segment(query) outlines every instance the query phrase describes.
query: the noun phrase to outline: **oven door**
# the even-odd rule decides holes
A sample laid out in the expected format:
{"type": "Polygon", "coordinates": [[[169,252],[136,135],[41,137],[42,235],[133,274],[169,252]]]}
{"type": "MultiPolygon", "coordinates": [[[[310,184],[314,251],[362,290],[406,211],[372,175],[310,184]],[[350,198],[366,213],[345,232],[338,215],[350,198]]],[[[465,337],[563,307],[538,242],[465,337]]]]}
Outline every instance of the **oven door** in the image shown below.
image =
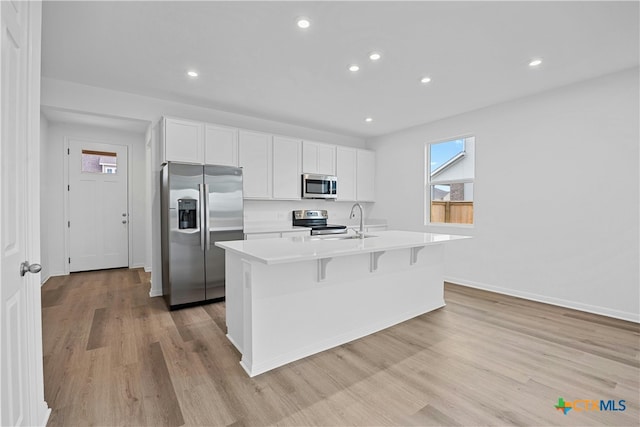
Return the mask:
{"type": "Polygon", "coordinates": [[[328,199],[335,199],[337,196],[337,178],[334,176],[323,175],[303,174],[302,177],[302,197],[305,198],[328,199]]]}

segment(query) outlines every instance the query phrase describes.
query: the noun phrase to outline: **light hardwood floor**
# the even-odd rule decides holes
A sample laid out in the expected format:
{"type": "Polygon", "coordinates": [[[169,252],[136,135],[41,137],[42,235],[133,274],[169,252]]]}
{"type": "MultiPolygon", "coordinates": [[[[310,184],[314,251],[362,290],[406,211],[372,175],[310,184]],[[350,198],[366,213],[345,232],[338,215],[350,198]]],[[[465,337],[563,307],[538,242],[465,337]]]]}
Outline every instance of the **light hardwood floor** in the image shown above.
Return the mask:
{"type": "Polygon", "coordinates": [[[225,337],[225,311],[223,302],[170,312],[161,298],[149,298],[149,276],[141,270],[121,269],[51,278],[42,288],[45,397],[52,410],[49,426],[114,425],[176,426],[180,425],[287,426],[326,425],[466,425],[613,425],[639,425],[640,325],[449,284],[445,288],[446,307],[372,335],[249,379],[239,365],[240,356],[225,337]],[[626,411],[571,411],[566,415],[554,408],[561,396],[566,401],[581,399],[626,400],[626,411]]]}

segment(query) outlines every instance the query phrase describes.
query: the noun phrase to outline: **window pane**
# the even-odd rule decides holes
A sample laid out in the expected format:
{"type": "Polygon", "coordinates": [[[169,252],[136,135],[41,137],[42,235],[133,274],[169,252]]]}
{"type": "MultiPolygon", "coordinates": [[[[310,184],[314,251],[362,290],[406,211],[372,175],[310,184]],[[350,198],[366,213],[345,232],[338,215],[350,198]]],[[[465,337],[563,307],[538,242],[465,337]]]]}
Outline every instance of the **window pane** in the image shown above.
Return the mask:
{"type": "Polygon", "coordinates": [[[452,140],[439,143],[434,143],[429,145],[429,175],[431,181],[446,181],[468,179],[474,179],[474,156],[475,152],[474,148],[474,137],[468,137],[468,138],[452,140]]]}
{"type": "Polygon", "coordinates": [[[113,152],[104,152],[89,150],[82,150],[81,171],[84,173],[94,173],[113,174],[117,173],[117,153],[113,152]]]}
{"type": "Polygon", "coordinates": [[[431,199],[430,213],[431,217],[431,222],[438,223],[446,223],[473,224],[473,183],[453,183],[445,184],[431,185],[430,191],[431,199]]]}
{"type": "Polygon", "coordinates": [[[432,174],[437,170],[457,156],[462,152],[464,152],[464,139],[458,139],[456,140],[448,141],[440,143],[431,144],[430,151],[430,157],[431,161],[430,166],[430,171],[432,174]]]}

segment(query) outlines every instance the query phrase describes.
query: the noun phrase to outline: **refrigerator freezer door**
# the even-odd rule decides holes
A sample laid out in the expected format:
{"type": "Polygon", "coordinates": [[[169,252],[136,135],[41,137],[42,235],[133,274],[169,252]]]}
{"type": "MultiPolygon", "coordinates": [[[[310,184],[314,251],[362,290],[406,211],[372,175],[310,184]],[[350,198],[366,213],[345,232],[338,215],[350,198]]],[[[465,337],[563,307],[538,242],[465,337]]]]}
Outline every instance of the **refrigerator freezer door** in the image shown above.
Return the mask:
{"type": "Polygon", "coordinates": [[[209,218],[208,223],[209,230],[205,254],[206,299],[210,300],[225,297],[224,283],[225,279],[225,251],[213,245],[216,241],[243,240],[243,202],[242,169],[233,167],[221,166],[205,166],[205,173],[204,180],[208,195],[209,218]]]}
{"type": "Polygon", "coordinates": [[[211,231],[243,230],[243,193],[242,170],[241,168],[223,166],[205,166],[205,183],[208,188],[209,226],[211,231]]]}
{"type": "Polygon", "coordinates": [[[201,245],[202,216],[197,214],[197,228],[179,229],[178,200],[186,200],[193,199],[197,201],[198,214],[202,206],[200,198],[199,188],[203,187],[203,166],[175,164],[168,163],[168,193],[169,211],[168,216],[169,248],[168,265],[162,266],[169,271],[169,282],[170,291],[169,304],[172,306],[205,300],[204,254],[201,245]]]}

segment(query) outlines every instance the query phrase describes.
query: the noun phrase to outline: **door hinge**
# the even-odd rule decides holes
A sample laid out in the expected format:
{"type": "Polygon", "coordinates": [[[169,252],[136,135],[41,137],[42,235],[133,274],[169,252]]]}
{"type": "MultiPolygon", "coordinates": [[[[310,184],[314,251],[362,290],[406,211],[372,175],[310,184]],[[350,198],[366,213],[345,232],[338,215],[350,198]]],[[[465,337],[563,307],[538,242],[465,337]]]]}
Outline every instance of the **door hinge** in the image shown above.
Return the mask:
{"type": "Polygon", "coordinates": [[[71,260],[69,256],[68,261],[69,265],[70,264],[71,260]]]}
{"type": "Polygon", "coordinates": [[[68,221],[68,228],[70,228],[70,221],[68,221]]]}
{"type": "Polygon", "coordinates": [[[70,150],[68,147],[67,152],[68,156],[70,154],[70,150]]]}
{"type": "Polygon", "coordinates": [[[70,190],[70,185],[66,186],[69,188],[67,188],[69,192],[70,190]]]}

